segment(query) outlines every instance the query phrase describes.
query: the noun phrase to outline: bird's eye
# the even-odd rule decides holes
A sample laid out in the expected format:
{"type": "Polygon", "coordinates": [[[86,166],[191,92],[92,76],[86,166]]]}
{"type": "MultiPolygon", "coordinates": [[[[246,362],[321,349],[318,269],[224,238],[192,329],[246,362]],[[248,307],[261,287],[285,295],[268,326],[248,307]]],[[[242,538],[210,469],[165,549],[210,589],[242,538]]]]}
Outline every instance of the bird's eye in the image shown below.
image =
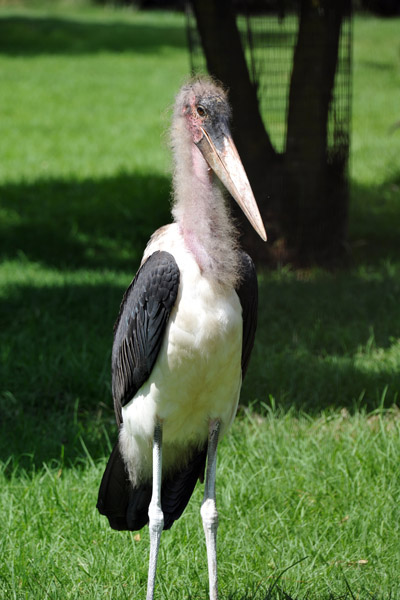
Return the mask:
{"type": "Polygon", "coordinates": [[[206,112],[203,106],[199,105],[197,107],[197,112],[200,117],[201,117],[205,116],[206,112]]]}

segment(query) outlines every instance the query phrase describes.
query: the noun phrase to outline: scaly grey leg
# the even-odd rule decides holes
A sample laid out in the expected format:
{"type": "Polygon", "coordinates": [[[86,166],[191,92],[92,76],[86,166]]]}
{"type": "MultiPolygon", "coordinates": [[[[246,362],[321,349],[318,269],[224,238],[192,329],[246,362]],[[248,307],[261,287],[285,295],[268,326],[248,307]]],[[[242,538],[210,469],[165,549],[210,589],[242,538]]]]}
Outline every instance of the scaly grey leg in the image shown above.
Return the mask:
{"type": "Polygon", "coordinates": [[[207,465],[203,503],[201,507],[201,514],[206,540],[207,553],[209,577],[209,586],[210,600],[217,600],[218,596],[217,575],[216,539],[218,523],[218,514],[216,506],[216,491],[215,487],[216,475],[216,459],[220,425],[219,419],[209,422],[208,450],[207,457],[207,465]]]}
{"type": "Polygon", "coordinates": [[[153,447],[153,479],[152,496],[148,511],[149,519],[150,543],[150,552],[147,591],[146,600],[153,600],[154,593],[157,562],[158,553],[161,535],[164,523],[164,518],[161,506],[161,486],[162,464],[162,424],[157,420],[154,432],[153,447]]]}

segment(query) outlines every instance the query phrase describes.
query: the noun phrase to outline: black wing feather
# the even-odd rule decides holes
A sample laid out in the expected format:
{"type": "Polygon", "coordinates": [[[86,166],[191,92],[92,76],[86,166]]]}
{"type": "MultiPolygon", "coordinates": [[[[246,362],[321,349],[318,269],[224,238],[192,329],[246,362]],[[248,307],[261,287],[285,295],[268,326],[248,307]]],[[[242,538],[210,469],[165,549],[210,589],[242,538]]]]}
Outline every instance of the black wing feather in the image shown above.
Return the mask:
{"type": "Polygon", "coordinates": [[[118,318],[114,327],[114,340],[112,354],[112,388],[116,418],[118,425],[122,422],[121,412],[122,407],[131,400],[150,375],[160,350],[166,325],[177,297],[180,277],[179,269],[173,256],[167,252],[157,251],[151,255],[141,267],[125,293],[122,302],[118,318]]]}
{"type": "MultiPolygon", "coordinates": [[[[122,420],[122,408],[136,393],[149,377],[159,353],[167,323],[178,294],[180,273],[174,257],[166,252],[157,251],[151,255],[141,267],[123,297],[118,317],[114,327],[114,340],[112,354],[112,389],[117,423],[120,427],[122,420]]],[[[151,497],[151,482],[133,488],[129,480],[117,441],[107,464],[100,487],[97,505],[99,512],[107,516],[113,529],[140,529],[148,522],[147,510],[151,497]]]]}
{"type": "Polygon", "coordinates": [[[241,359],[242,369],[242,376],[244,380],[254,343],[257,324],[258,300],[258,285],[256,272],[254,264],[250,256],[241,250],[241,278],[239,284],[236,289],[242,308],[243,330],[242,361],[241,359]]]}

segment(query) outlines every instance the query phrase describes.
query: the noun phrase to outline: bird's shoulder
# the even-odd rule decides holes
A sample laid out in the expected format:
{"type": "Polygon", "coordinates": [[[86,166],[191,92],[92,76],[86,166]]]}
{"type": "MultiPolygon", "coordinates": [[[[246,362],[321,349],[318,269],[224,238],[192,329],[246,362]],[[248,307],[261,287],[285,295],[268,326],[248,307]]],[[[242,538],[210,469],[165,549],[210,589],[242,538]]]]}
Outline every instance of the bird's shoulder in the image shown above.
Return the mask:
{"type": "Polygon", "coordinates": [[[235,288],[238,294],[239,292],[243,295],[246,294],[250,294],[254,289],[258,287],[256,269],[253,261],[251,257],[243,250],[239,250],[238,254],[239,256],[239,275],[238,282],[235,288]]]}
{"type": "Polygon", "coordinates": [[[167,252],[172,255],[176,254],[182,244],[181,235],[179,230],[179,226],[175,223],[170,223],[159,228],[152,234],[146,246],[141,263],[142,266],[148,259],[151,256],[158,251],[163,252],[167,252]]]}
{"type": "Polygon", "coordinates": [[[143,260],[134,278],[126,290],[124,294],[121,302],[119,314],[114,326],[114,335],[117,332],[119,327],[136,316],[141,310],[145,310],[151,314],[154,312],[154,307],[160,302],[168,308],[175,302],[177,289],[179,285],[180,272],[177,264],[172,254],[166,251],[156,250],[143,260]],[[121,324],[122,316],[125,316],[125,322],[121,324]]]}

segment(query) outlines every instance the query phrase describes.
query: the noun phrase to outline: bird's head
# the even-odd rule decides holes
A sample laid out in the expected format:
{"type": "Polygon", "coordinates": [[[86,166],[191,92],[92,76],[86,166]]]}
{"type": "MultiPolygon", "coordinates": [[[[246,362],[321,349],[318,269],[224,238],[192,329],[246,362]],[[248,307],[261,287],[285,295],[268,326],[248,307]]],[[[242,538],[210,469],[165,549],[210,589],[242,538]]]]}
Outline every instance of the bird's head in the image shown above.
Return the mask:
{"type": "Polygon", "coordinates": [[[211,169],[217,176],[241,208],[253,227],[264,241],[266,240],[266,232],[248,179],[230,132],[230,122],[231,112],[226,93],[222,87],[208,78],[194,79],[183,87],[177,97],[175,107],[175,118],[184,120],[186,130],[192,143],[198,148],[211,169]]]}

